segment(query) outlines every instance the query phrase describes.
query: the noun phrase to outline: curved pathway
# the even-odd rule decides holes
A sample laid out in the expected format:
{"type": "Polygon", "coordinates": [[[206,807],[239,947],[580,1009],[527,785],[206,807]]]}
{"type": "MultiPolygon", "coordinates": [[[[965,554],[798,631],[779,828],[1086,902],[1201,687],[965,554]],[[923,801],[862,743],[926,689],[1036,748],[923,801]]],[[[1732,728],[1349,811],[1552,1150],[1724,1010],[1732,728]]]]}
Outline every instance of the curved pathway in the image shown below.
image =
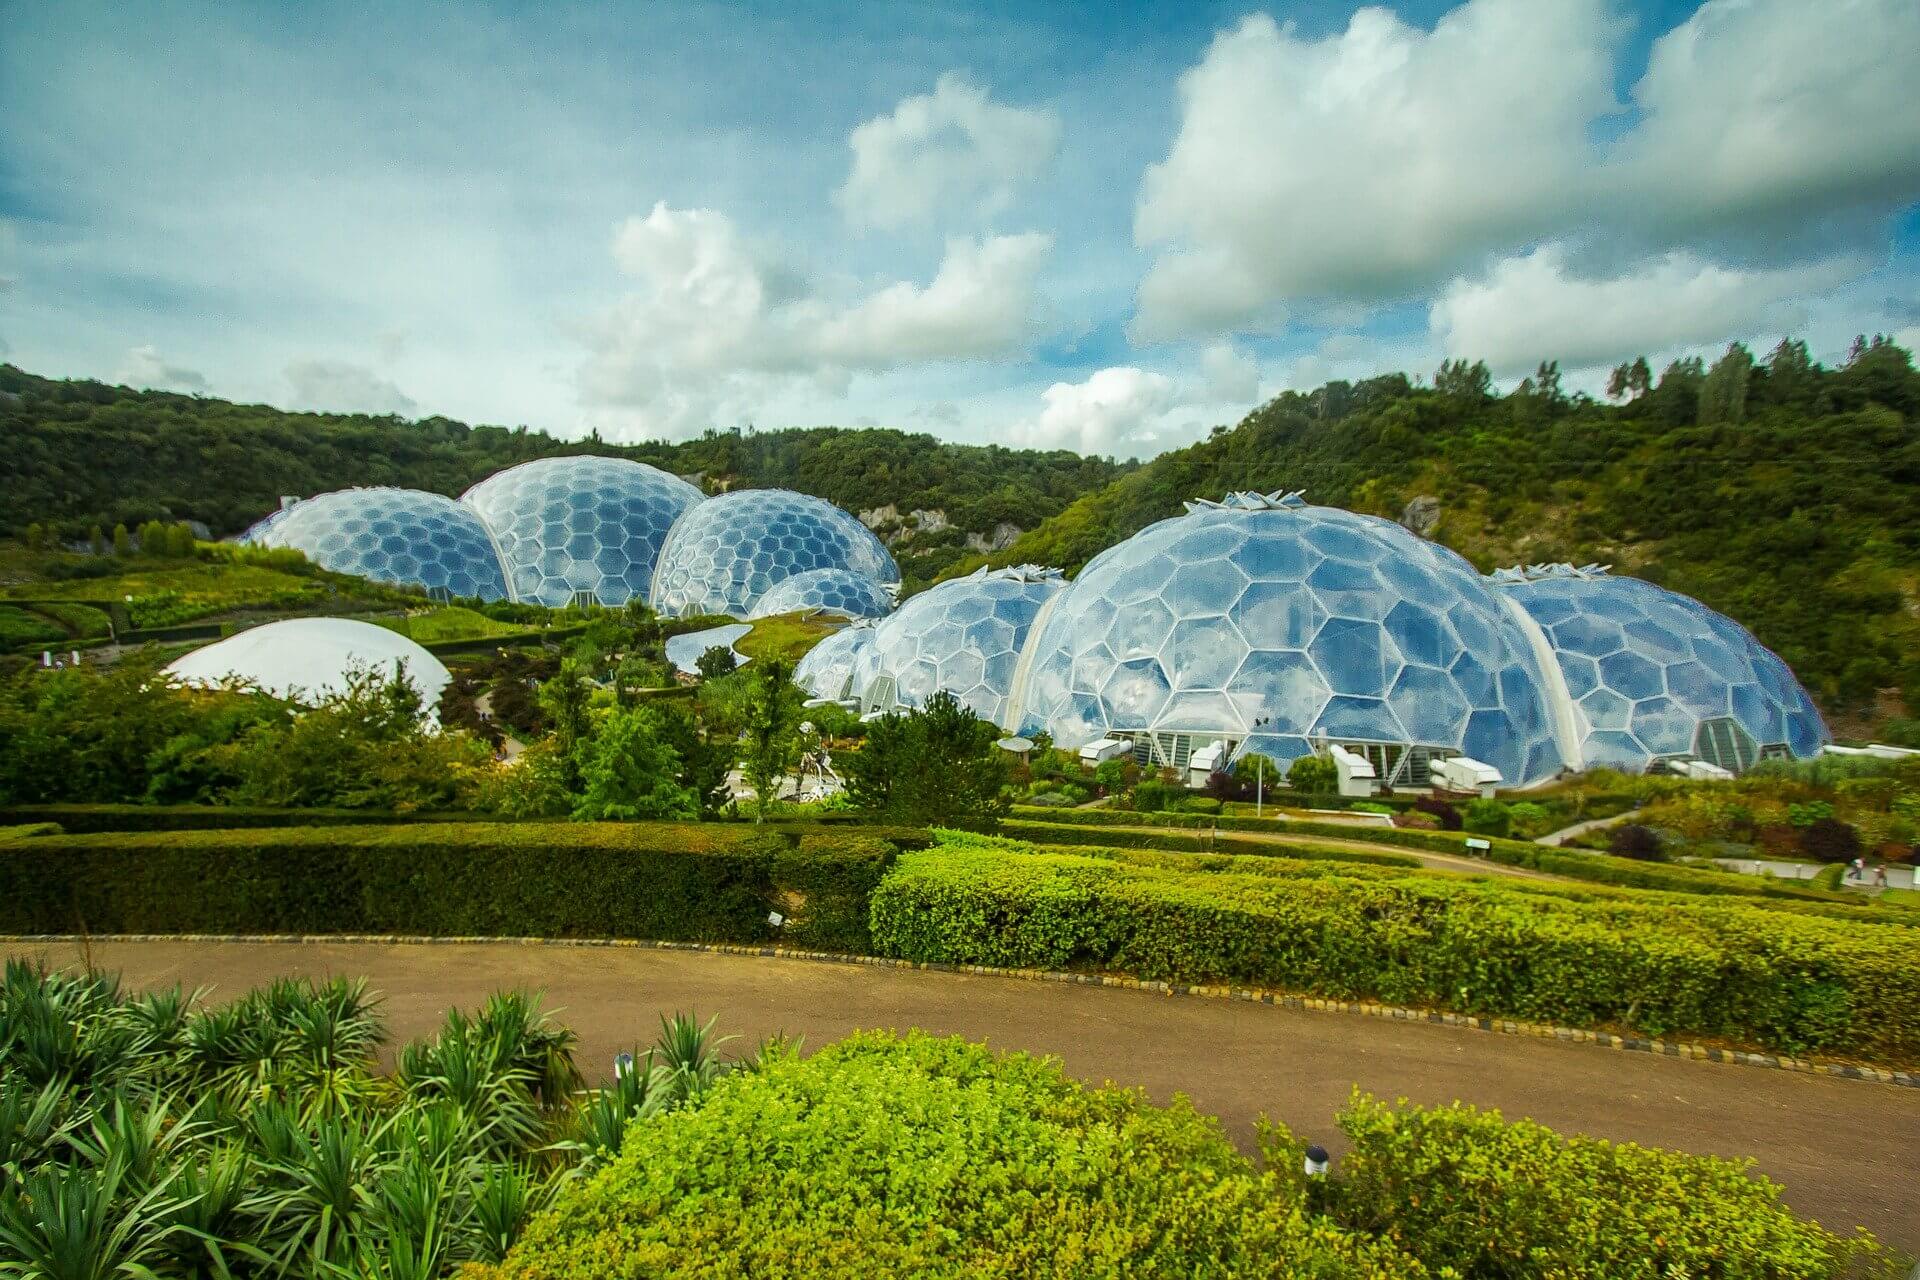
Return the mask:
{"type": "MultiPolygon", "coordinates": [[[[382,993],[397,1040],[423,1035],[437,1026],[448,1005],[474,1006],[493,990],[511,986],[541,989],[579,1036],[583,1068],[604,1075],[614,1053],[655,1037],[659,1013],[690,1009],[741,1036],[736,1051],[778,1030],[800,1036],[813,1049],[862,1027],[920,1028],[1058,1056],[1076,1076],[1143,1087],[1158,1101],[1183,1091],[1249,1148],[1256,1116],[1270,1113],[1302,1135],[1341,1150],[1331,1119],[1353,1087],[1430,1104],[1463,1100],[1573,1132],[1754,1161],[1785,1188],[1790,1205],[1844,1233],[1858,1224],[1911,1251],[1920,1243],[1920,1089],[1678,1059],[1433,1025],[1069,984],[710,953],[489,943],[438,944],[95,942],[91,960],[136,985],[212,985],[217,1000],[279,975],[363,974],[382,993]]],[[[80,959],[76,945],[5,942],[0,949],[72,965],[80,959]]]]}

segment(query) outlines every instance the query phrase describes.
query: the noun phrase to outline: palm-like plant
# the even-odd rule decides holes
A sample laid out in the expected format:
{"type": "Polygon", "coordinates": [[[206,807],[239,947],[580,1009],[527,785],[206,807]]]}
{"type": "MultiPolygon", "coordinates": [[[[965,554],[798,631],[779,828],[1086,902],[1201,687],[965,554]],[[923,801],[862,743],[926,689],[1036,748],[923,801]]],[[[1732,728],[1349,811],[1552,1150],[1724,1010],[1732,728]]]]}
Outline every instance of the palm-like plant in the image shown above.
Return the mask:
{"type": "Polygon", "coordinates": [[[115,1162],[99,1168],[47,1166],[0,1191],[0,1275],[42,1280],[105,1280],[119,1277],[152,1278],[148,1262],[157,1258],[169,1232],[163,1220],[172,1203],[164,1184],[129,1199],[122,1196],[123,1169],[115,1162]]]}
{"type": "Polygon", "coordinates": [[[659,1054],[676,1101],[697,1099],[726,1069],[718,1054],[718,1047],[737,1037],[714,1035],[717,1014],[703,1026],[692,1013],[677,1013],[670,1018],[662,1014],[659,1054]]]}
{"type": "Polygon", "coordinates": [[[537,1178],[528,1168],[517,1164],[492,1164],[484,1167],[471,1193],[470,1233],[474,1257],[483,1263],[497,1264],[503,1261],[524,1230],[528,1221],[550,1201],[556,1184],[553,1180],[537,1178]]]}

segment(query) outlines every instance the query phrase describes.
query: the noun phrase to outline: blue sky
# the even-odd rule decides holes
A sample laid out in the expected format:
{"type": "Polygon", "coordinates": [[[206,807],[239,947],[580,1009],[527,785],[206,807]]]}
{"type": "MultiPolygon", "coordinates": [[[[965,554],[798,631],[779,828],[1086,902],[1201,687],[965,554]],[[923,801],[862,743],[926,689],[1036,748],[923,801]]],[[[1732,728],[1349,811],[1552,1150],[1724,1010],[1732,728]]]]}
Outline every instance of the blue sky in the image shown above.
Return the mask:
{"type": "Polygon", "coordinates": [[[1591,387],[1613,361],[1801,337],[1830,360],[1859,329],[1919,337],[1920,7],[1909,0],[1731,0],[1635,7],[1606,0],[1479,0],[1364,8],[1352,5],[956,6],[648,6],[47,5],[0,3],[0,356],[46,375],[88,376],[300,407],[451,416],[632,440],[738,425],[892,424],[954,437],[1143,456],[1196,438],[1282,388],[1481,356],[1508,382],[1549,358],[1591,387]]]}

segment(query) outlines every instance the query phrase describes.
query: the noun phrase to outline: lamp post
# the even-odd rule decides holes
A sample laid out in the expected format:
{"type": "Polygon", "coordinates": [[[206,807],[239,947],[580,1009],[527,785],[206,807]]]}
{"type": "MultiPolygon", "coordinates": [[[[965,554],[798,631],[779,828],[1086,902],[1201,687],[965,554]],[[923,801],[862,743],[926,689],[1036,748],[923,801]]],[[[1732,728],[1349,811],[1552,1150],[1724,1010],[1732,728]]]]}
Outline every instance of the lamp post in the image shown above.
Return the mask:
{"type": "MultiPolygon", "coordinates": [[[[1255,765],[1256,777],[1256,819],[1263,817],[1263,790],[1265,758],[1255,753],[1259,762],[1255,765]]],[[[1252,721],[1250,737],[1262,727],[1270,723],[1272,717],[1261,717],[1252,721]]]]}

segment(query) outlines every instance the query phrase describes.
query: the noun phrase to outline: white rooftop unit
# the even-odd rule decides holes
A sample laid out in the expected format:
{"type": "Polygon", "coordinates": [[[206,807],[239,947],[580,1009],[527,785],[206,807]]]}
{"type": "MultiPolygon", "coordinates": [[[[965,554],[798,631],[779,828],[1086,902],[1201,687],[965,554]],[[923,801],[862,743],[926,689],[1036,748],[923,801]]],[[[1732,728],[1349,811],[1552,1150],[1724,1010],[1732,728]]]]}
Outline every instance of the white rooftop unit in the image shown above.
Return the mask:
{"type": "Polygon", "coordinates": [[[1374,794],[1377,788],[1377,774],[1372,762],[1360,753],[1337,744],[1328,747],[1329,757],[1335,765],[1338,776],[1338,794],[1348,797],[1362,797],[1374,794]]]}
{"type": "Polygon", "coordinates": [[[1864,757],[1892,760],[1902,759],[1920,756],[1920,750],[1876,743],[1861,748],[1847,747],[1829,743],[1822,746],[1821,754],[1837,756],[1864,757]]]}
{"type": "Polygon", "coordinates": [[[1694,758],[1680,758],[1663,762],[1667,771],[1680,776],[1695,780],[1714,781],[1723,781],[1730,780],[1735,776],[1730,770],[1706,760],[1694,758]]]}
{"type": "Polygon", "coordinates": [[[1081,747],[1079,751],[1079,759],[1083,765],[1097,765],[1107,760],[1123,757],[1132,751],[1132,744],[1125,740],[1102,737],[1081,747]]]}
{"type": "Polygon", "coordinates": [[[1428,768],[1435,787],[1457,792],[1472,793],[1491,798],[1503,779],[1499,770],[1490,765],[1467,756],[1456,756],[1433,760],[1428,768]]]}
{"type": "Polygon", "coordinates": [[[1192,753],[1188,765],[1189,786],[1204,786],[1212,773],[1224,768],[1229,752],[1225,741],[1216,739],[1192,753]]]}

